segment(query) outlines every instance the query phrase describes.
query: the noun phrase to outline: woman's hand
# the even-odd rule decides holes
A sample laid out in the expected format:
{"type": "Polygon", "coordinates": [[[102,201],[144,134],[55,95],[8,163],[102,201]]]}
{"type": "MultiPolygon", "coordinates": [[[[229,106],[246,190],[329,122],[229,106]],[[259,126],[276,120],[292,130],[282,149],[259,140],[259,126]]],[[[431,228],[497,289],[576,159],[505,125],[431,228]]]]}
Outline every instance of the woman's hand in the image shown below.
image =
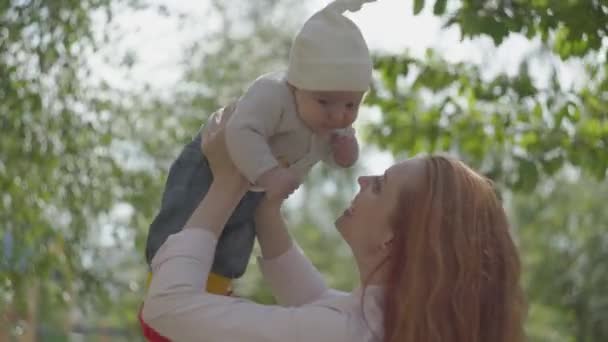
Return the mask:
{"type": "Polygon", "coordinates": [[[256,184],[265,189],[265,197],[272,199],[286,199],[299,187],[301,182],[293,171],[287,168],[278,166],[265,172],[257,179],[256,184]]]}
{"type": "Polygon", "coordinates": [[[212,114],[205,128],[202,133],[202,141],[201,148],[208,161],[215,181],[224,185],[233,185],[245,187],[249,187],[248,180],[242,175],[233,162],[227,150],[225,138],[225,127],[236,105],[232,104],[212,114]]]}

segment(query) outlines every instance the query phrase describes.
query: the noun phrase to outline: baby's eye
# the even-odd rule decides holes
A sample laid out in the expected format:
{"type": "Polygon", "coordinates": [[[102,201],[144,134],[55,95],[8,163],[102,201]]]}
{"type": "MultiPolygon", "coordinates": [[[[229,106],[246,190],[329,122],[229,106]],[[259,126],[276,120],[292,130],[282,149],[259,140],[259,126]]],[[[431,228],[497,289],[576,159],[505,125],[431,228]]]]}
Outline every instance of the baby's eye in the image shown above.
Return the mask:
{"type": "Polygon", "coordinates": [[[347,109],[353,109],[355,108],[355,104],[353,103],[347,103],[346,106],[347,109]]]}
{"type": "Polygon", "coordinates": [[[380,178],[375,176],[373,186],[373,190],[375,193],[379,193],[381,189],[381,185],[380,178]]]}
{"type": "Polygon", "coordinates": [[[324,99],[319,99],[317,100],[319,104],[324,105],[324,106],[328,104],[328,101],[324,99]]]}

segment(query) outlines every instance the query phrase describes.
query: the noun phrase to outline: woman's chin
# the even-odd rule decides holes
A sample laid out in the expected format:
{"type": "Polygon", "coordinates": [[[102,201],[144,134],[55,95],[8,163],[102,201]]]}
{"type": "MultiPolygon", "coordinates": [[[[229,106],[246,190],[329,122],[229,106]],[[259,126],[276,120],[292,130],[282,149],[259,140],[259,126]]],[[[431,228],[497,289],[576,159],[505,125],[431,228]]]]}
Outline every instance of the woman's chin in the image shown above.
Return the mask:
{"type": "Polygon", "coordinates": [[[343,213],[342,215],[337,218],[334,224],[338,231],[342,233],[347,227],[349,223],[348,221],[349,221],[351,217],[350,216],[348,213],[343,213]]]}

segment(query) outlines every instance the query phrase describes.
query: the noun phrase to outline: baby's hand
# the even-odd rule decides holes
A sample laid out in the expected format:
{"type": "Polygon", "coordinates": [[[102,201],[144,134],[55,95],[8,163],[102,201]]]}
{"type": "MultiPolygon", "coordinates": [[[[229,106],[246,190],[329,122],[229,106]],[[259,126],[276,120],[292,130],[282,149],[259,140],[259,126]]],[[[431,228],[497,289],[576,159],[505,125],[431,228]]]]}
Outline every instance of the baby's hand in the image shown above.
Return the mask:
{"type": "Polygon", "coordinates": [[[265,189],[266,195],[269,199],[285,199],[295,191],[300,186],[300,181],[296,175],[289,169],[280,167],[276,167],[263,173],[259,178],[256,183],[265,189]]]}
{"type": "Polygon", "coordinates": [[[340,166],[345,168],[350,167],[356,162],[358,158],[359,150],[358,143],[354,133],[344,134],[337,133],[333,132],[331,138],[331,149],[334,161],[340,166]]]}

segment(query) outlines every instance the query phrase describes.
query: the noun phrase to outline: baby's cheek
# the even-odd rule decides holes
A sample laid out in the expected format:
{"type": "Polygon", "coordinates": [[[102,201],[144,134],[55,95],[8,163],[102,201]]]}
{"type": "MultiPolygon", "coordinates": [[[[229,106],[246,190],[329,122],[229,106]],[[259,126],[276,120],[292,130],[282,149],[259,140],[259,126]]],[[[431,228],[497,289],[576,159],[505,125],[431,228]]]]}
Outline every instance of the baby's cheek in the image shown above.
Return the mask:
{"type": "Polygon", "coordinates": [[[356,119],[358,112],[356,111],[354,111],[345,116],[345,121],[344,123],[345,127],[350,126],[356,119]]]}

